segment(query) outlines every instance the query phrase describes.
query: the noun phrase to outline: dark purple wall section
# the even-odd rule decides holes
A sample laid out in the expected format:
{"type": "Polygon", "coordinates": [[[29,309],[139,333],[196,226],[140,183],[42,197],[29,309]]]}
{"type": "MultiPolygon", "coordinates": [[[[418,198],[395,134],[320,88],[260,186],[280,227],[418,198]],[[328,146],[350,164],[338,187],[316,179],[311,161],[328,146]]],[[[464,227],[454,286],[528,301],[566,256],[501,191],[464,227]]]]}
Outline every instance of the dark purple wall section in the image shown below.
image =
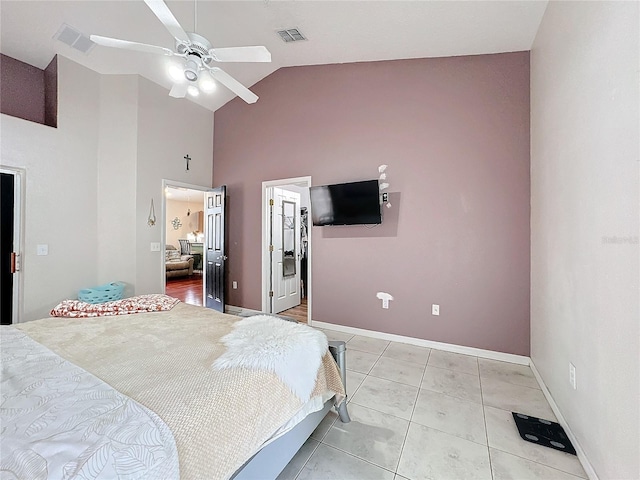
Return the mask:
{"type": "Polygon", "coordinates": [[[56,126],[57,122],[57,58],[55,57],[45,71],[5,55],[0,55],[0,112],[9,115],[45,125],[56,126]]]}
{"type": "Polygon", "coordinates": [[[239,290],[229,289],[231,305],[261,309],[261,181],[311,175],[314,185],[377,178],[379,165],[386,164],[392,204],[381,227],[312,227],[312,311],[314,320],[521,355],[529,355],[530,245],[529,52],[505,54],[282,68],[252,87],[261,99],[251,106],[236,98],[215,113],[213,184],[228,185],[229,281],[239,281],[239,290]],[[388,310],[383,309],[376,295],[381,290],[395,296],[388,310]],[[431,316],[431,304],[440,304],[440,316],[431,316]]]}
{"type": "Polygon", "coordinates": [[[45,124],[53,127],[57,127],[58,88],[57,75],[58,74],[57,67],[57,54],[44,71],[45,87],[44,97],[45,109],[45,124]]]}
{"type": "Polygon", "coordinates": [[[2,113],[38,123],[44,124],[44,72],[40,69],[5,55],[0,55],[0,64],[1,83],[0,90],[0,109],[2,113]]]}

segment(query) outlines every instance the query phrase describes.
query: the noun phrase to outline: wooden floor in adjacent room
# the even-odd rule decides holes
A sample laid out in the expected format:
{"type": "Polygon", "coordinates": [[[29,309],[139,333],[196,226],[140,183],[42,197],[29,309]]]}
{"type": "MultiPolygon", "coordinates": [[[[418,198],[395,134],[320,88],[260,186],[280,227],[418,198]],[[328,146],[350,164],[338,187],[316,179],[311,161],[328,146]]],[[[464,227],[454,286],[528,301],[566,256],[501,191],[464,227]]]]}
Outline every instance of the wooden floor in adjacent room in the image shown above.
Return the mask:
{"type": "Polygon", "coordinates": [[[302,298],[300,305],[281,312],[277,315],[283,315],[294,319],[301,323],[307,323],[308,315],[307,302],[307,298],[302,298]]]}
{"type": "MultiPolygon", "coordinates": [[[[203,278],[201,273],[195,273],[189,276],[167,279],[165,291],[167,295],[177,298],[185,303],[199,306],[203,306],[203,290],[202,286],[203,278]]],[[[277,314],[292,318],[301,323],[307,323],[307,298],[302,298],[300,305],[284,311],[277,314]]]]}
{"type": "Polygon", "coordinates": [[[165,291],[167,295],[180,299],[182,302],[203,307],[203,285],[202,287],[203,278],[201,273],[195,273],[184,277],[170,278],[166,280],[166,287],[165,291]]]}

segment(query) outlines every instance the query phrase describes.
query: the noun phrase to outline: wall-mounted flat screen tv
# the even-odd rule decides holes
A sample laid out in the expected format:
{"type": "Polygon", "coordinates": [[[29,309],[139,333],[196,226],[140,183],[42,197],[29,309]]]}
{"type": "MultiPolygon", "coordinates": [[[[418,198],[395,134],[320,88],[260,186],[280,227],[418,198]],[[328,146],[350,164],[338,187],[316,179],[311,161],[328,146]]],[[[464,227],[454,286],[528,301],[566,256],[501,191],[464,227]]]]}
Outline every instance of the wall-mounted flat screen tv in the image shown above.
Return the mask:
{"type": "Polygon", "coordinates": [[[377,179],[372,180],[330,185],[310,187],[310,196],[312,221],[314,226],[339,225],[382,224],[380,201],[379,184],[377,179]]]}

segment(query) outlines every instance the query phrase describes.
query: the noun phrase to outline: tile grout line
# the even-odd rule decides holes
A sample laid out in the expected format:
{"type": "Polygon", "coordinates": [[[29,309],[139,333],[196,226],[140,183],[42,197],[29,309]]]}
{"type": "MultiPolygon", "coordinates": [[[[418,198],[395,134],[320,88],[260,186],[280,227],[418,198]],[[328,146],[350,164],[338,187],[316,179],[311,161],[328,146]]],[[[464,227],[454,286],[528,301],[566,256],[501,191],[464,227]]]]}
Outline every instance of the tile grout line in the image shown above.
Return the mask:
{"type": "MultiPolygon", "coordinates": [[[[497,447],[490,447],[490,448],[501,452],[535,464],[543,466],[563,473],[574,477],[577,479],[588,480],[588,478],[579,476],[565,470],[560,469],[560,468],[533,460],[502,449],[497,447]]],[[[569,455],[571,454],[565,453],[569,455]]],[[[564,453],[566,452],[559,452],[564,453]]]]}
{"type": "Polygon", "coordinates": [[[306,466],[322,442],[316,440],[317,444],[313,449],[311,453],[300,469],[295,475],[293,480],[297,480],[300,475],[303,471],[306,466]]]}
{"type": "MultiPolygon", "coordinates": [[[[394,415],[389,414],[385,412],[379,412],[388,415],[407,421],[407,430],[405,433],[402,445],[400,450],[400,454],[397,461],[395,469],[393,471],[394,477],[399,474],[397,472],[404,448],[408,434],[409,429],[411,422],[411,418],[413,415],[413,409],[412,413],[408,421],[394,415]]],[[[385,348],[376,361],[376,363],[380,360],[393,342],[389,342],[385,348]]],[[[370,374],[365,374],[365,377],[361,383],[359,387],[361,386],[369,375],[370,374]]],[[[366,409],[371,407],[366,407],[357,403],[355,404],[366,409]]],[[[417,397],[419,393],[420,387],[418,387],[418,391],[416,395],[416,404],[417,402],[417,397]]],[[[379,411],[378,410],[371,408],[371,410],[375,411],[379,411]]],[[[429,348],[429,356],[431,351],[429,348]]],[[[426,372],[426,364],[424,369],[426,372]]],[[[424,370],[422,376],[424,378],[424,370]]],[[[415,410],[415,403],[414,408],[415,410]]]]}
{"type": "Polygon", "coordinates": [[[429,350],[427,358],[427,362],[424,367],[420,382],[420,386],[419,386],[415,401],[410,418],[408,424],[407,430],[400,450],[400,454],[398,458],[398,462],[395,471],[395,475],[399,475],[398,470],[402,456],[404,452],[405,447],[408,436],[409,430],[411,427],[411,423],[416,423],[412,421],[413,417],[420,393],[422,382],[424,378],[428,364],[429,359],[431,355],[431,348],[429,350]]]}
{"type": "MultiPolygon", "coordinates": [[[[452,437],[458,438],[475,444],[481,446],[486,447],[489,445],[480,443],[476,441],[465,438],[440,429],[432,426],[425,425],[416,421],[406,419],[390,413],[379,410],[370,406],[361,405],[360,403],[354,402],[354,404],[361,408],[367,409],[381,414],[390,416],[395,418],[399,420],[405,421],[409,423],[413,423],[420,426],[425,427],[452,437]]],[[[468,402],[477,405],[481,405],[474,402],[468,402]]],[[[457,397],[449,397],[454,398],[461,400],[457,397]]],[[[424,389],[427,391],[432,391],[424,389]]],[[[413,417],[413,411],[412,414],[413,417]]]]}
{"type": "Polygon", "coordinates": [[[492,467],[491,448],[489,443],[486,416],[485,406],[484,399],[484,394],[482,386],[482,377],[480,373],[480,366],[478,362],[478,377],[480,386],[481,402],[483,419],[485,431],[485,436],[487,448],[487,452],[489,461],[489,466],[491,478],[495,480],[494,477],[494,472],[492,467]]]}
{"type": "MultiPolygon", "coordinates": [[[[478,445],[484,446],[488,448],[488,438],[486,438],[486,421],[485,424],[485,436],[487,443],[483,444],[451,433],[437,428],[419,423],[412,420],[412,422],[439,432],[474,443],[478,445]]],[[[478,403],[470,400],[455,396],[450,394],[428,389],[420,387],[420,390],[424,390],[426,391],[435,393],[464,402],[473,404],[474,405],[478,405],[478,403]]],[[[484,405],[483,401],[481,400],[480,405],[482,409],[483,413],[483,420],[484,418],[484,405]]],[[[482,399],[482,389],[481,390],[481,399],[482,399]]],[[[431,367],[434,368],[442,368],[440,367],[431,367]]],[[[455,371],[448,369],[446,370],[455,371]]],[[[463,372],[457,372],[460,373],[465,373],[463,372]]],[[[426,368],[425,373],[426,375],[426,368]]],[[[478,374],[479,377],[479,371],[478,374]]]]}
{"type": "Polygon", "coordinates": [[[410,420],[398,416],[390,413],[379,410],[370,406],[363,405],[359,403],[356,401],[354,401],[353,404],[359,406],[359,407],[368,409],[382,414],[391,416],[400,420],[410,422],[410,420]]]}
{"type": "MultiPolygon", "coordinates": [[[[389,379],[390,378],[380,377],[370,373],[365,375],[375,378],[392,382],[401,385],[410,386],[416,388],[420,388],[420,385],[413,385],[411,384],[398,381],[389,379]]],[[[424,376],[424,371],[423,373],[420,382],[422,381],[422,377],[424,376]]],[[[375,368],[375,363],[374,366],[375,368]]],[[[426,370],[426,365],[425,368],[426,370]]],[[[361,372],[356,372],[359,373],[361,372]]]]}
{"type": "Polygon", "coordinates": [[[324,442],[319,442],[321,443],[327,447],[338,451],[339,452],[343,453],[373,466],[394,474],[394,476],[396,472],[389,469],[376,464],[370,461],[353,454],[347,451],[341,449],[332,445],[328,444],[324,442]]]}

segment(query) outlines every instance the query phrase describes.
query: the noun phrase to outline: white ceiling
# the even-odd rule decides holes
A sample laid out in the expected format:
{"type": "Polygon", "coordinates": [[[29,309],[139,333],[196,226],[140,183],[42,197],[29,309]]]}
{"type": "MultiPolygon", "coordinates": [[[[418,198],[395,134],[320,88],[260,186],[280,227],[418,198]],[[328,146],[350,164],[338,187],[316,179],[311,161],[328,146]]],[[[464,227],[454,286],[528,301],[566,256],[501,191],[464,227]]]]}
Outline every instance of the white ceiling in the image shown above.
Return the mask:
{"type": "MultiPolygon", "coordinates": [[[[272,53],[272,64],[218,64],[227,72],[249,87],[280,67],[399,59],[453,56],[530,50],[548,1],[426,1],[371,1],[309,1],[305,0],[221,1],[197,0],[197,32],[210,40],[214,47],[265,45],[272,53]],[[307,41],[285,44],[276,31],[297,26],[306,37],[307,41]]],[[[1,29],[0,52],[41,68],[45,67],[56,52],[103,74],[139,74],[169,89],[172,83],[167,74],[167,62],[174,60],[170,57],[96,46],[87,56],[52,38],[63,22],[86,34],[95,34],[173,48],[173,39],[142,0],[130,1],[50,1],[0,0],[1,29]]],[[[168,0],[167,5],[186,31],[194,30],[194,0],[168,0]]],[[[200,96],[194,101],[214,111],[234,97],[227,89],[220,85],[214,93],[200,96]]]]}
{"type": "Polygon", "coordinates": [[[199,190],[195,190],[179,187],[175,187],[167,186],[165,190],[165,194],[167,198],[173,201],[188,202],[195,202],[204,203],[204,192],[199,190]]]}

